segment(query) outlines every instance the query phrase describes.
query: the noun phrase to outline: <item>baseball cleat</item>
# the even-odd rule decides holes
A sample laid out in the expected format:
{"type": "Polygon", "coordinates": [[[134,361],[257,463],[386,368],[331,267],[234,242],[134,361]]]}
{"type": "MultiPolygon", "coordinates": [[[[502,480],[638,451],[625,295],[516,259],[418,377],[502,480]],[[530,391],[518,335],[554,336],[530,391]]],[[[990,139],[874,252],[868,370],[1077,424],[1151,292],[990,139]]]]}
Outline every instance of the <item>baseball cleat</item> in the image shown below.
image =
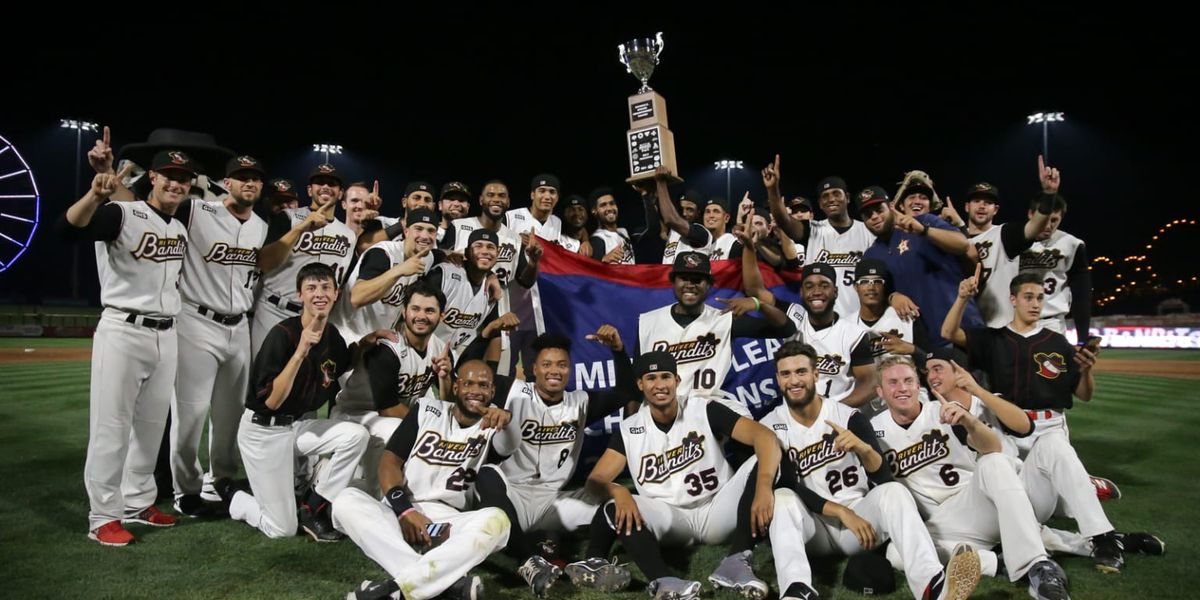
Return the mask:
{"type": "Polygon", "coordinates": [[[92,540],[99,542],[101,545],[119,547],[128,545],[136,540],[134,536],[122,526],[121,521],[113,520],[89,532],[88,537],[92,540]]]}
{"type": "Polygon", "coordinates": [[[621,565],[597,557],[594,557],[572,563],[566,566],[565,572],[574,586],[591,588],[606,592],[611,592],[625,589],[631,581],[631,574],[628,569],[621,565]]]}
{"type": "Polygon", "coordinates": [[[1158,556],[1165,554],[1165,542],[1158,537],[1152,534],[1144,532],[1135,532],[1133,533],[1118,533],[1116,534],[1120,540],[1124,551],[1138,553],[1147,555],[1158,556]]]}
{"type": "Polygon", "coordinates": [[[1121,541],[1115,531],[1092,537],[1093,549],[1091,556],[1096,569],[1103,573],[1119,573],[1123,568],[1124,564],[1123,547],[1121,541]]]}
{"type": "Polygon", "coordinates": [[[544,597],[562,573],[561,569],[553,565],[540,556],[532,556],[518,569],[518,573],[526,582],[535,596],[544,597]]]}
{"type": "Polygon", "coordinates": [[[383,600],[387,599],[396,600],[402,600],[403,596],[399,590],[399,587],[395,580],[387,580],[375,581],[365,580],[360,584],[359,588],[347,594],[346,600],[383,600]]]}
{"type": "Polygon", "coordinates": [[[699,597],[701,590],[701,583],[697,581],[690,581],[672,577],[663,577],[650,582],[647,586],[647,592],[656,600],[692,600],[699,597]]]}
{"type": "Polygon", "coordinates": [[[298,519],[300,528],[317,542],[329,543],[339,541],[345,537],[342,533],[336,530],[327,515],[313,513],[310,507],[305,505],[300,507],[298,511],[298,519]]]}
{"type": "Polygon", "coordinates": [[[480,577],[468,574],[460,578],[442,593],[437,597],[442,600],[483,600],[484,596],[484,585],[480,577]]]}
{"type": "Polygon", "coordinates": [[[194,494],[186,494],[175,499],[173,506],[174,510],[181,515],[194,518],[206,518],[216,516],[216,512],[213,508],[203,501],[202,495],[194,494]]]}
{"type": "Polygon", "coordinates": [[[981,573],[981,567],[978,555],[973,548],[965,544],[959,544],[954,549],[946,566],[928,585],[923,596],[924,600],[966,600],[978,584],[981,573]]]}
{"type": "Polygon", "coordinates": [[[174,526],[177,521],[177,517],[161,512],[156,506],[151,506],[131,517],[127,517],[122,520],[123,523],[137,523],[162,528],[174,526]]]}
{"type": "Polygon", "coordinates": [[[1113,500],[1119,500],[1122,496],[1120,489],[1112,480],[1106,478],[1094,476],[1090,476],[1091,482],[1095,488],[1098,499],[1102,501],[1113,500]]]}
{"type": "Polygon", "coordinates": [[[1033,565],[1027,575],[1029,582],[1028,594],[1037,600],[1071,600],[1067,590],[1067,578],[1065,573],[1058,564],[1050,560],[1043,560],[1033,565]]]}
{"type": "Polygon", "coordinates": [[[748,550],[725,557],[714,572],[708,577],[708,581],[716,588],[723,588],[732,590],[747,600],[762,600],[768,595],[769,587],[765,582],[756,577],[749,562],[752,552],[748,550]]]}
{"type": "Polygon", "coordinates": [[[781,595],[780,600],[819,600],[819,594],[810,586],[801,582],[795,582],[789,586],[785,593],[781,595]]]}

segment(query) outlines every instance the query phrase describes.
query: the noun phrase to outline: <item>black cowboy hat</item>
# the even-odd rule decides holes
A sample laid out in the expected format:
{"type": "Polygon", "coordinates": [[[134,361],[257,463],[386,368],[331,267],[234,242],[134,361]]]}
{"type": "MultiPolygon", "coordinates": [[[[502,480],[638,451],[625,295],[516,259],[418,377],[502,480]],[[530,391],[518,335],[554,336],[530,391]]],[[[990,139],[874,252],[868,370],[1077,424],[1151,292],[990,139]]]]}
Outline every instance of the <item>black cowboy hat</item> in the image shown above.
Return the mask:
{"type": "Polygon", "coordinates": [[[152,131],[145,143],[128,144],[119,149],[118,160],[129,160],[143,168],[148,168],[156,153],[165,150],[182,150],[199,164],[203,173],[211,178],[219,178],[224,175],[225,163],[236,155],[233,150],[217,145],[214,137],[210,134],[166,128],[160,128],[152,131]]]}

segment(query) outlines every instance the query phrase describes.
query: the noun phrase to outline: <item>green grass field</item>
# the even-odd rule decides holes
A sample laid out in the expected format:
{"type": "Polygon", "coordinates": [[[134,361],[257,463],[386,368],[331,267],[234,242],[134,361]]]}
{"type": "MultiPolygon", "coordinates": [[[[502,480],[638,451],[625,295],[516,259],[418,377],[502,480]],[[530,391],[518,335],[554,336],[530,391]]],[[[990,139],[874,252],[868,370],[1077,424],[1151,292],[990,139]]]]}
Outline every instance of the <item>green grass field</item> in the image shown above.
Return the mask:
{"type": "MultiPolygon", "coordinates": [[[[0,365],[0,400],[6,414],[0,422],[0,540],[0,563],[6,565],[2,597],[173,598],[338,598],[362,580],[385,575],[350,542],[317,545],[305,537],[272,541],[241,523],[185,521],[173,529],[159,530],[133,525],[140,542],[127,548],[104,548],[86,539],[87,500],[82,481],[87,434],[88,364],[82,361],[0,365]]],[[[1129,556],[1125,573],[1105,576],[1094,572],[1088,559],[1068,557],[1061,560],[1070,577],[1074,599],[1194,598],[1190,582],[1191,542],[1200,532],[1200,462],[1186,439],[1200,430],[1198,381],[1100,374],[1097,399],[1072,411],[1072,438],[1090,472],[1117,480],[1125,498],[1104,505],[1112,521],[1123,531],[1155,531],[1169,543],[1169,553],[1163,557],[1129,556]]],[[[531,596],[514,574],[514,561],[498,556],[481,566],[490,598],[525,598],[531,596]]],[[[682,574],[702,581],[723,555],[724,547],[702,547],[688,552],[670,551],[668,561],[682,574]]],[[[841,561],[814,561],[818,588],[825,598],[858,598],[837,586],[841,561]]],[[[974,597],[992,599],[1027,597],[1023,588],[1004,581],[984,580],[974,597]]],[[[1196,360],[1195,353],[1110,351],[1105,356],[1154,360],[1196,360]]],[[[755,557],[757,574],[774,584],[769,547],[759,547],[755,557]]],[[[565,579],[551,591],[551,598],[599,598],[605,595],[576,591],[565,579]]],[[[0,339],[0,347],[68,346],[73,343],[0,339]]],[[[608,597],[645,598],[640,573],[631,590],[608,597]]],[[[899,591],[888,598],[908,598],[901,580],[899,591]]]]}

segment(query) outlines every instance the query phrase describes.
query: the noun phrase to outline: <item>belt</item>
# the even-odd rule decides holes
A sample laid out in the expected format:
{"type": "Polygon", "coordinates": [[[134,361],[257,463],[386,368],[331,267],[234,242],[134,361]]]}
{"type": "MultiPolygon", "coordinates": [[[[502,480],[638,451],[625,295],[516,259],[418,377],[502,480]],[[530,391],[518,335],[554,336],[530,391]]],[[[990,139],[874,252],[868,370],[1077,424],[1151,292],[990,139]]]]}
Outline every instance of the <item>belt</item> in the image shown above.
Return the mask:
{"type": "Polygon", "coordinates": [[[1047,420],[1061,416],[1061,412],[1051,410],[1044,409],[1035,411],[1029,410],[1025,411],[1031,420],[1047,420]]]}
{"type": "Polygon", "coordinates": [[[131,324],[140,325],[151,329],[160,330],[166,330],[173,327],[173,318],[153,318],[135,314],[129,314],[124,321],[131,324]]]}
{"type": "Polygon", "coordinates": [[[236,325],[241,322],[245,315],[244,314],[232,315],[222,314],[202,306],[198,306],[197,310],[199,314],[206,316],[221,324],[229,326],[236,325]]]}
{"type": "Polygon", "coordinates": [[[270,295],[267,299],[270,303],[282,309],[297,313],[303,312],[303,304],[288,300],[278,295],[270,295]]]}
{"type": "Polygon", "coordinates": [[[263,426],[289,426],[298,420],[296,416],[287,414],[281,414],[271,415],[259,413],[254,413],[251,418],[252,423],[263,426]]]}

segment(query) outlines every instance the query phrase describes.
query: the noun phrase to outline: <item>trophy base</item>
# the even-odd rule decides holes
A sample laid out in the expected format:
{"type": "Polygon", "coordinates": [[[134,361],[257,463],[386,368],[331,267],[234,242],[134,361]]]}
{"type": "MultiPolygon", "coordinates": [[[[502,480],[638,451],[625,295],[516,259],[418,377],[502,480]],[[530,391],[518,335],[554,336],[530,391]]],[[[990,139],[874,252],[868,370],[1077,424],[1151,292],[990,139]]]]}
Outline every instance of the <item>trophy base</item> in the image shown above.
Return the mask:
{"type": "MultiPolygon", "coordinates": [[[[649,180],[653,180],[655,176],[655,172],[648,172],[626,178],[626,183],[633,184],[649,180]]],[[[675,185],[683,182],[685,180],[674,174],[667,174],[667,180],[670,185],[675,185]]]]}

